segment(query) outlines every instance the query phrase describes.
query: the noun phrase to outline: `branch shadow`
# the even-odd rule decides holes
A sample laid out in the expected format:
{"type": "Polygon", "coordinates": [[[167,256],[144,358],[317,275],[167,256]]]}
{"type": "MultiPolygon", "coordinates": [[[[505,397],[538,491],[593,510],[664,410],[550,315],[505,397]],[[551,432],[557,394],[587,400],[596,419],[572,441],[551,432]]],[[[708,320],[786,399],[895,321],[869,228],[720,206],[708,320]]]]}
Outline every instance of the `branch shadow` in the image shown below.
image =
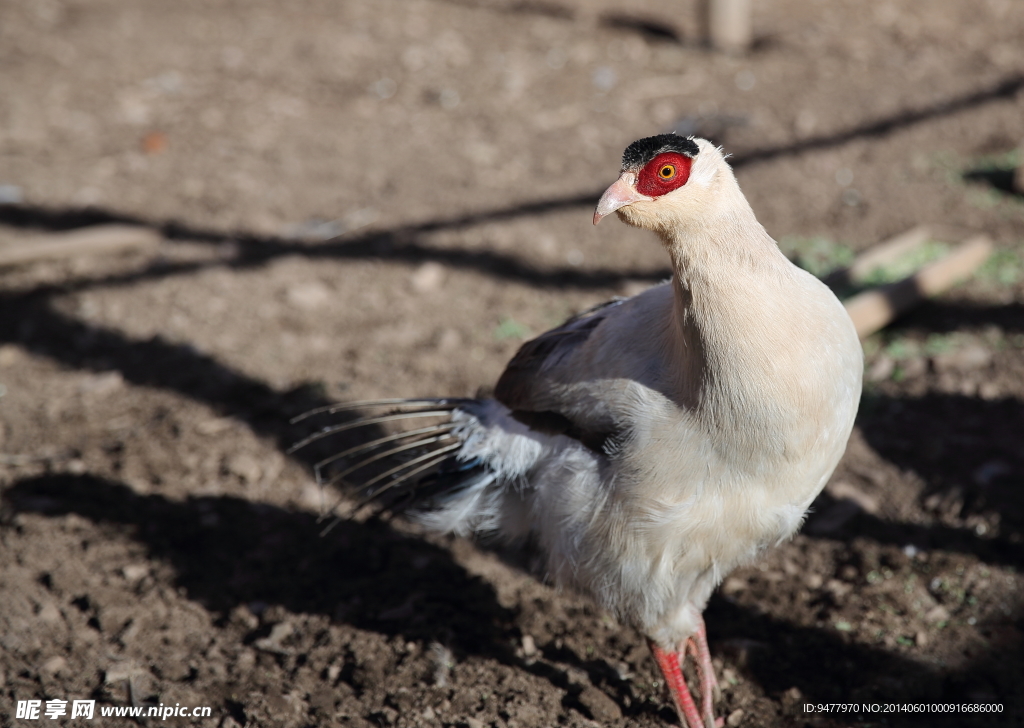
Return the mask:
{"type": "Polygon", "coordinates": [[[439,0],[448,4],[466,8],[482,10],[513,15],[535,15],[560,20],[574,20],[577,14],[574,8],[565,4],[548,0],[507,0],[503,1],[469,0],[439,0]]]}
{"type": "MultiPolygon", "coordinates": [[[[0,204],[0,224],[23,229],[64,230],[85,225],[118,222],[152,227],[169,240],[185,240],[215,244],[237,242],[240,252],[234,261],[216,261],[240,268],[259,265],[279,256],[295,254],[344,259],[374,258],[410,262],[434,260],[459,268],[472,269],[494,277],[520,281],[537,286],[605,287],[628,278],[650,280],[665,277],[665,271],[583,271],[566,267],[542,271],[513,256],[488,251],[440,250],[414,241],[417,235],[527,217],[597,204],[601,189],[540,201],[522,203],[339,238],[315,246],[271,236],[260,236],[242,231],[221,231],[194,227],[178,221],[156,221],[105,209],[56,209],[24,204],[0,204]]],[[[1016,74],[977,91],[918,109],[911,109],[844,130],[785,144],[740,152],[730,158],[734,169],[816,150],[838,146],[860,138],[874,138],[1001,99],[1010,98],[1024,87],[1024,75],[1016,74]]],[[[178,266],[159,265],[133,275],[133,279],[191,272],[213,263],[178,266]]]]}
{"type": "Polygon", "coordinates": [[[176,221],[157,223],[103,209],[77,210],[52,209],[40,206],[0,206],[0,223],[22,229],[67,230],[87,225],[119,223],[153,227],[167,240],[197,242],[215,245],[231,244],[237,252],[232,256],[211,261],[175,263],[157,260],[139,270],[118,275],[76,280],[39,289],[51,292],[64,292],[102,286],[129,285],[141,281],[194,273],[209,267],[226,265],[238,270],[256,268],[283,256],[298,255],[313,259],[356,260],[370,259],[409,264],[435,261],[457,270],[471,270],[499,279],[513,281],[540,288],[574,288],[588,290],[612,287],[626,280],[662,281],[671,274],[667,268],[645,269],[577,268],[568,265],[540,269],[518,256],[485,249],[437,248],[417,240],[417,236],[444,230],[458,230],[482,224],[557,211],[560,207],[596,203],[596,196],[584,195],[555,202],[530,203],[484,212],[467,214],[379,231],[347,235],[314,244],[272,236],[257,236],[241,231],[229,232],[191,227],[176,221]]]}
{"type": "Polygon", "coordinates": [[[684,44],[684,39],[678,28],[669,22],[655,17],[626,12],[609,11],[601,15],[599,22],[602,26],[618,30],[636,33],[649,42],[655,42],[675,44],[684,44]]]}
{"type": "MultiPolygon", "coordinates": [[[[910,546],[925,552],[938,551],[971,555],[988,564],[1000,564],[1018,568],[1024,565],[1024,546],[1019,540],[1002,535],[981,538],[973,528],[934,524],[925,525],[916,523],[892,521],[867,513],[845,500],[839,500],[825,492],[815,499],[802,533],[814,538],[825,538],[852,544],[855,539],[866,538],[875,543],[903,548],[910,546]],[[843,522],[837,526],[822,527],[818,525],[823,520],[834,516],[837,512],[843,522]]],[[[1019,496],[1012,492],[1006,500],[1012,502],[1019,501],[1019,496]]]]}
{"type": "Polygon", "coordinates": [[[516,661],[507,646],[512,612],[500,606],[490,585],[460,568],[446,551],[414,536],[401,534],[382,521],[343,521],[325,537],[315,515],[233,497],[191,497],[179,502],[157,495],[139,495],[126,485],[89,475],[56,474],[23,480],[4,490],[3,507],[14,513],[34,512],[52,516],[75,513],[95,523],[129,527],[131,537],[145,544],[152,558],[174,566],[177,587],[185,588],[188,596],[222,618],[238,605],[258,603],[283,606],[293,613],[316,613],[385,635],[447,643],[466,654],[483,654],[507,663],[516,661]],[[402,618],[393,616],[396,608],[409,600],[416,593],[415,613],[402,618]]]}
{"type": "Polygon", "coordinates": [[[999,100],[1012,99],[1024,86],[1024,74],[1014,74],[981,89],[916,109],[909,109],[876,120],[835,132],[811,137],[797,142],[738,153],[733,159],[733,167],[738,168],[779,158],[839,146],[858,139],[878,138],[918,124],[948,116],[999,100]]]}
{"type": "Polygon", "coordinates": [[[779,700],[795,725],[801,717],[806,724],[850,726],[850,721],[877,725],[982,726],[1016,724],[1022,705],[1017,685],[1024,674],[1024,658],[1016,645],[989,643],[988,647],[951,669],[929,664],[896,652],[857,643],[847,634],[832,630],[804,627],[758,613],[715,594],[705,613],[711,644],[740,639],[751,647],[745,651],[746,665],[742,668],[770,695],[779,700]],[[803,711],[803,703],[865,703],[896,706],[896,710],[830,716],[812,715],[803,711]],[[1002,702],[1002,714],[983,714],[900,711],[900,706],[930,704],[974,704],[1002,702]],[[787,704],[786,691],[796,686],[802,695],[797,704],[787,704]]]}
{"type": "Polygon", "coordinates": [[[1024,333],[1024,304],[1014,303],[999,305],[970,305],[962,303],[950,303],[930,299],[900,319],[898,326],[901,331],[921,330],[936,333],[944,333],[967,330],[978,330],[990,326],[996,326],[1006,333],[1024,333]]]}
{"type": "MultiPolygon", "coordinates": [[[[462,655],[478,655],[530,672],[569,692],[568,705],[579,710],[564,674],[547,662],[524,663],[509,648],[518,635],[516,610],[500,606],[492,586],[458,567],[447,551],[375,521],[342,523],[327,538],[320,538],[315,516],[227,496],[191,497],[179,503],[158,495],[139,495],[126,485],[88,475],[57,474],[25,479],[5,489],[2,504],[6,521],[15,513],[36,513],[51,517],[74,513],[102,526],[128,527],[130,537],[146,545],[150,556],[174,567],[176,585],[210,612],[226,617],[235,606],[257,603],[281,605],[293,613],[322,614],[358,628],[407,640],[442,641],[462,655]]],[[[836,631],[793,625],[716,596],[706,611],[713,646],[738,640],[763,646],[750,652],[741,668],[775,700],[795,685],[809,702],[977,703],[976,693],[993,693],[1012,709],[1015,699],[1014,686],[1024,671],[1020,652],[996,645],[964,667],[942,670],[893,652],[858,644],[836,631]]],[[[587,672],[592,683],[621,698],[632,691],[603,660],[583,660],[569,649],[544,646],[544,660],[572,665],[587,672]]],[[[991,725],[991,717],[925,715],[900,717],[899,724],[960,725],[991,725]]],[[[664,705],[636,700],[624,712],[665,714],[664,705]]]]}
{"type": "Polygon", "coordinates": [[[987,562],[1024,566],[1024,404],[1014,398],[987,400],[955,394],[932,393],[913,398],[876,397],[861,419],[866,440],[879,455],[903,469],[914,471],[928,484],[922,496],[924,510],[962,522],[973,516],[986,516],[986,520],[998,524],[994,534],[986,529],[984,538],[971,528],[930,527],[926,529],[908,525],[892,531],[892,524],[860,524],[878,538],[893,542],[909,543],[974,553],[987,562]]]}
{"type": "Polygon", "coordinates": [[[881,544],[972,555],[984,563],[1024,568],[1024,403],[1014,398],[988,400],[956,394],[930,393],[920,397],[865,396],[857,421],[867,443],[885,460],[906,471],[916,473],[926,485],[918,498],[920,508],[930,516],[925,523],[888,520],[867,512],[853,501],[823,492],[813,502],[802,532],[813,538],[827,538],[851,543],[861,537],[881,544]]]}
{"type": "MultiPolygon", "coordinates": [[[[190,346],[172,343],[158,336],[145,340],[133,340],[120,332],[91,325],[63,314],[53,308],[46,295],[29,294],[17,296],[0,296],[0,307],[5,313],[0,319],[0,342],[11,342],[66,366],[85,371],[117,371],[131,384],[173,391],[208,405],[224,416],[232,416],[244,422],[255,432],[272,437],[284,451],[302,436],[302,429],[287,424],[293,416],[332,403],[311,386],[301,386],[289,391],[277,391],[265,383],[243,375],[190,346]]],[[[300,452],[297,458],[309,465],[323,455],[323,449],[314,446],[300,452]]]]}
{"type": "Polygon", "coordinates": [[[962,176],[965,181],[983,183],[996,190],[1019,199],[1024,199],[1024,192],[1016,188],[1015,181],[1016,169],[986,168],[967,170],[962,176]]]}

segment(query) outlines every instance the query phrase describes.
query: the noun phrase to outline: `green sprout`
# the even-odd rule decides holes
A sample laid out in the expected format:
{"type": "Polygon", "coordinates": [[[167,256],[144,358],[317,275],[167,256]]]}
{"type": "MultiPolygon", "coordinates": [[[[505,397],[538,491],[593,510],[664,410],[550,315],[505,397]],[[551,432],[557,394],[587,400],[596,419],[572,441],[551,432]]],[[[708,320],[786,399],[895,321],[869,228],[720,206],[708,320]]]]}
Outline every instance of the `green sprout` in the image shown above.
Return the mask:
{"type": "Polygon", "coordinates": [[[494,331],[494,336],[497,340],[516,339],[523,339],[530,335],[530,329],[526,326],[516,321],[510,317],[504,317],[494,331]]]}
{"type": "Polygon", "coordinates": [[[849,265],[854,260],[854,253],[851,248],[821,236],[809,238],[789,237],[782,238],[780,242],[780,249],[798,266],[820,278],[835,270],[849,265]]]}

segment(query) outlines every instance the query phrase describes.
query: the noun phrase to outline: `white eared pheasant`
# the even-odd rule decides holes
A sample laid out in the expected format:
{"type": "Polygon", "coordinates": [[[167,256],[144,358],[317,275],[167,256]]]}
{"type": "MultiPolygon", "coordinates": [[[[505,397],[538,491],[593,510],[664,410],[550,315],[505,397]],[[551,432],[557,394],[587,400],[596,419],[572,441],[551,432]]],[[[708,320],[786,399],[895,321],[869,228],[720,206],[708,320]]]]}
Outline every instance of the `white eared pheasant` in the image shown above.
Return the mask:
{"type": "Polygon", "coordinates": [[[497,383],[493,399],[425,399],[342,404],[319,412],[381,406],[399,409],[325,428],[298,445],[344,430],[400,419],[424,423],[437,416],[442,421],[381,437],[324,460],[317,468],[344,466],[330,480],[350,482],[352,474],[374,463],[383,470],[359,486],[365,501],[393,510],[406,509],[430,528],[462,534],[495,533],[509,540],[534,539],[545,551],[547,576],[559,585],[578,590],[646,635],[685,727],[714,728],[713,694],[716,683],[701,614],[714,588],[730,572],[793,534],[844,452],[858,406],[862,379],[862,350],[849,316],[828,287],[787,260],[754,216],[719,148],[702,139],[663,135],[638,140],[625,149],[620,176],[599,199],[593,223],[614,211],[627,224],[656,232],[670,257],[674,274],[669,282],[586,312],[523,345],[497,383]],[[696,658],[700,709],[680,669],[688,653],[696,658]]]}

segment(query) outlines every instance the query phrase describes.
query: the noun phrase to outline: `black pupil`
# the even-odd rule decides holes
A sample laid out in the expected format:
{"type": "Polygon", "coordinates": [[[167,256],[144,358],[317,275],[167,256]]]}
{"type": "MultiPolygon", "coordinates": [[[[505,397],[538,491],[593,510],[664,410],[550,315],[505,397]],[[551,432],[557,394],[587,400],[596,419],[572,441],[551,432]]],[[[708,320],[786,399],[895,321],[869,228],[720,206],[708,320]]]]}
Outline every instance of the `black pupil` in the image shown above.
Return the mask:
{"type": "Polygon", "coordinates": [[[668,166],[664,166],[661,170],[661,173],[663,177],[667,177],[671,176],[672,172],[672,167],[668,166]]]}

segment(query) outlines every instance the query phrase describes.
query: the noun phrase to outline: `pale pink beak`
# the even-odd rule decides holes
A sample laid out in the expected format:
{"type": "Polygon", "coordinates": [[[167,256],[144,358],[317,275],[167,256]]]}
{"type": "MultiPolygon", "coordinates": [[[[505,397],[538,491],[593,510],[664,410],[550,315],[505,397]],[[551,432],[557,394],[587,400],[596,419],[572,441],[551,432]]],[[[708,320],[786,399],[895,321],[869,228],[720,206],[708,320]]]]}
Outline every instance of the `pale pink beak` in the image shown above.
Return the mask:
{"type": "Polygon", "coordinates": [[[602,195],[596,208],[593,219],[593,224],[597,225],[602,218],[623,207],[638,201],[653,199],[637,192],[634,186],[636,177],[632,172],[624,172],[602,195]]]}

